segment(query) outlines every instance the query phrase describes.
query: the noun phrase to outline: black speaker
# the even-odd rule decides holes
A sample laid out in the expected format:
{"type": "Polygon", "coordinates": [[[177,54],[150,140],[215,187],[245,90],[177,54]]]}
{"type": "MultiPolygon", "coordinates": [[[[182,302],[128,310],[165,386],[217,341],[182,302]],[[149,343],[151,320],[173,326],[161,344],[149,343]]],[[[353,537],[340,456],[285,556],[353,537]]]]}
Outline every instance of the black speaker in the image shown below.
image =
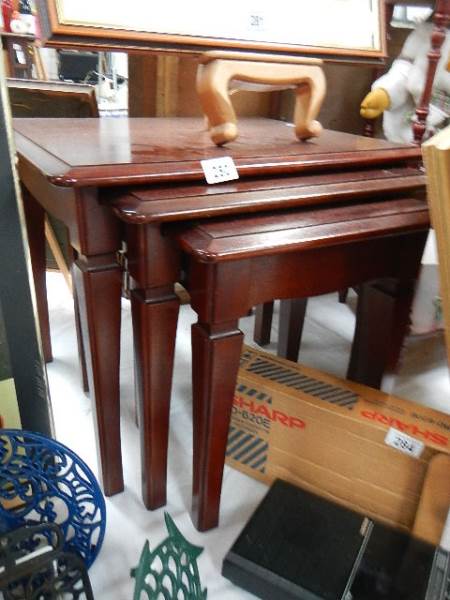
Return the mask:
{"type": "MultiPolygon", "coordinates": [[[[273,485],[224,559],[222,573],[229,580],[260,598],[268,600],[436,600],[446,597],[441,591],[433,594],[429,585],[436,548],[412,537],[405,533],[370,519],[278,479],[273,485]]],[[[443,560],[448,562],[448,553],[443,560]]]]}

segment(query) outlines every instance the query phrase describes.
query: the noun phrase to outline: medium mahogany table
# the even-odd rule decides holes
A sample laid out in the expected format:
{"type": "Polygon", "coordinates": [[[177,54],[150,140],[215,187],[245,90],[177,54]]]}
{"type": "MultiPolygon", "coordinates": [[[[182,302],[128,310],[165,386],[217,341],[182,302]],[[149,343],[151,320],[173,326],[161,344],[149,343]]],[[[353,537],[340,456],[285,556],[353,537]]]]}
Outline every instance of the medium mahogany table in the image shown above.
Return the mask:
{"type": "MultiPolygon", "coordinates": [[[[200,119],[171,119],[18,119],[14,122],[20,174],[28,218],[32,219],[30,243],[43,338],[49,347],[43,255],[43,209],[62,220],[69,228],[71,243],[77,255],[73,270],[87,359],[89,386],[93,401],[100,464],[104,491],[109,495],[123,490],[120,436],[119,377],[121,270],[116,257],[125,236],[128,244],[128,266],[134,288],[131,295],[136,345],[137,387],[142,424],[143,492],[145,504],[152,509],[165,503],[165,486],[169,403],[178,303],[173,287],[182,274],[182,252],[166,232],[168,223],[324,204],[353,201],[364,203],[367,198],[395,198],[425,195],[425,179],[418,165],[421,150],[410,146],[400,146],[383,141],[327,131],[320,138],[299,144],[291,127],[281,122],[256,118],[240,121],[240,138],[225,148],[214,147],[200,119]],[[212,186],[206,184],[200,160],[232,155],[241,180],[212,186]],[[145,443],[151,435],[151,448],[145,443]]],[[[361,355],[361,374],[370,362],[361,355]]]]}

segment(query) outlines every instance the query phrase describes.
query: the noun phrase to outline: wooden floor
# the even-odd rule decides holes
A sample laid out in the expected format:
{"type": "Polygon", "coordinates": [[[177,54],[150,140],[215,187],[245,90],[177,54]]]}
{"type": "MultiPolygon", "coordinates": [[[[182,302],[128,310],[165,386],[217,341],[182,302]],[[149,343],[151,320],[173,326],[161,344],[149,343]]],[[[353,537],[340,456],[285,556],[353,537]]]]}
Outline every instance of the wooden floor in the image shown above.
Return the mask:
{"type": "MultiPolygon", "coordinates": [[[[206,534],[199,533],[193,527],[188,514],[191,492],[190,328],[195,316],[188,305],[181,307],[177,339],[169,453],[168,510],[188,540],[206,548],[198,561],[203,585],[208,588],[208,597],[218,600],[248,600],[253,597],[232,585],[220,576],[221,564],[224,556],[268,488],[226,466],[221,515],[221,527],[206,534]]],[[[132,597],[133,584],[128,571],[137,564],[142,547],[147,538],[152,549],[166,536],[162,509],[147,513],[140,500],[140,481],[138,435],[134,421],[133,376],[130,311],[128,301],[123,300],[123,337],[121,379],[122,411],[122,432],[126,492],[107,500],[108,522],[104,546],[90,573],[96,599],[117,600],[132,597]]],[[[95,449],[90,402],[81,389],[78,370],[72,304],[62,276],[52,272],[48,276],[54,361],[48,368],[48,372],[58,439],[75,450],[96,471],[95,449]]],[[[337,303],[337,293],[309,300],[300,359],[303,363],[343,377],[346,370],[353,330],[356,296],[351,292],[346,305],[337,303]]],[[[450,413],[450,389],[443,334],[439,333],[408,337],[400,371],[394,383],[395,394],[450,413]]],[[[422,304],[415,307],[415,322],[424,323],[429,306],[429,300],[421,300],[422,304]]],[[[246,343],[252,343],[253,316],[241,320],[241,326],[246,336],[246,343]]],[[[273,341],[267,350],[275,352],[278,323],[274,318],[273,341]]],[[[422,293],[422,298],[429,298],[429,294],[422,293]]]]}

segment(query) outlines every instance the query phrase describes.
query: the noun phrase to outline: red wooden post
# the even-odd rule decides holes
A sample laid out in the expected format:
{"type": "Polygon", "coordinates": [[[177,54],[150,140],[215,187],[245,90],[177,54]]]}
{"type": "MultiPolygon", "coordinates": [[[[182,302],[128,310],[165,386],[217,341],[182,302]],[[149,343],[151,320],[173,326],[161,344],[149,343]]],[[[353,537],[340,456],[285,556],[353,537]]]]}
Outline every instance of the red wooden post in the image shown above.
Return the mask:
{"type": "Polygon", "coordinates": [[[441,48],[446,36],[446,29],[450,15],[450,0],[436,0],[435,12],[433,18],[434,26],[431,38],[431,48],[428,54],[429,65],[427,75],[425,87],[419,105],[416,109],[416,114],[417,118],[413,125],[414,142],[418,145],[420,145],[426,129],[426,121],[429,111],[429,104],[432,92],[433,83],[438,62],[441,56],[441,48]]]}

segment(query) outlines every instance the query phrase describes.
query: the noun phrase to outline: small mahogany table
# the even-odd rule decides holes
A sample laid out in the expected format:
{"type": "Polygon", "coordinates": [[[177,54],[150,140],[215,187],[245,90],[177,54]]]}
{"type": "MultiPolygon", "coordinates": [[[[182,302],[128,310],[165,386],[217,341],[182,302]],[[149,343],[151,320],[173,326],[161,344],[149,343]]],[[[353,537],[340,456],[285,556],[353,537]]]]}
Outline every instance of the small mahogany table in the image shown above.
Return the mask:
{"type": "MultiPolygon", "coordinates": [[[[62,220],[69,228],[71,243],[77,256],[73,271],[87,361],[89,385],[93,401],[98,449],[104,490],[107,496],[123,490],[120,436],[119,377],[121,270],[116,257],[125,236],[128,244],[128,266],[134,288],[131,295],[136,345],[137,387],[140,408],[143,461],[143,493],[146,506],[154,508],[165,503],[165,491],[168,415],[178,303],[173,287],[182,273],[182,252],[165,230],[169,223],[341,202],[363,202],[370,197],[392,199],[425,194],[425,179],[419,167],[420,149],[400,145],[326,130],[319,139],[298,143],[290,126],[278,121],[262,119],[241,120],[239,139],[224,148],[214,147],[200,119],[18,119],[14,121],[20,178],[23,185],[40,319],[44,342],[50,348],[47,314],[43,253],[43,209],[62,220]],[[200,160],[231,155],[238,169],[240,180],[212,186],[206,184],[200,160]]],[[[361,352],[361,377],[370,366],[366,352],[361,352]]],[[[333,279],[332,271],[323,271],[323,277],[333,279]]],[[[323,289],[331,289],[330,282],[324,282],[323,289]]],[[[351,260],[361,262],[357,252],[351,260]]]]}
{"type": "Polygon", "coordinates": [[[184,252],[188,255],[186,285],[191,295],[191,306],[198,314],[198,321],[192,329],[194,455],[193,460],[193,520],[198,529],[205,530],[218,525],[220,494],[228,431],[243,337],[238,328],[238,319],[246,315],[250,307],[277,298],[304,297],[324,293],[365,282],[375,293],[367,297],[371,304],[363,336],[358,329],[349,372],[357,378],[370,371],[372,356],[378,362],[381,345],[385,361],[394,347],[398,353],[407,325],[414,287],[429,226],[427,206],[424,201],[412,197],[392,200],[360,202],[329,207],[322,207],[203,222],[175,236],[184,252]]]}

